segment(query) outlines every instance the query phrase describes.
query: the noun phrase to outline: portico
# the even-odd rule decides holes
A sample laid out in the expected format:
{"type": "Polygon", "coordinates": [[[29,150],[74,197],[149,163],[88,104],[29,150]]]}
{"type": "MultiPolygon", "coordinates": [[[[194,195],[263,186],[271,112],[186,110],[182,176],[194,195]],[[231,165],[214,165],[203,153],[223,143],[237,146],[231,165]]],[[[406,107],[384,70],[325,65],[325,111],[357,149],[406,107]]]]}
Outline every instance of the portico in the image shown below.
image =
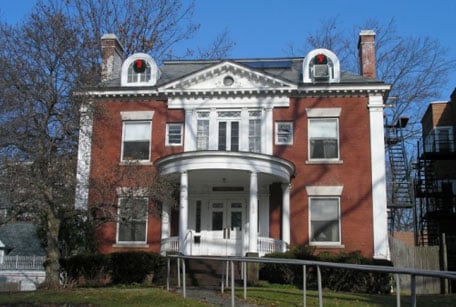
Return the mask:
{"type": "Polygon", "coordinates": [[[290,195],[289,191],[290,181],[294,173],[294,165],[288,161],[267,155],[254,153],[210,151],[199,151],[182,153],[165,157],[155,162],[161,176],[172,176],[180,182],[179,201],[179,226],[178,237],[171,237],[171,227],[170,208],[166,203],[163,207],[162,222],[162,240],[161,251],[177,251],[186,255],[227,255],[240,256],[249,253],[255,253],[264,254],[268,252],[285,250],[290,242],[290,220],[289,211],[290,195]],[[269,238],[269,209],[270,203],[269,186],[273,183],[282,183],[282,218],[281,222],[282,232],[281,238],[269,238]]]}

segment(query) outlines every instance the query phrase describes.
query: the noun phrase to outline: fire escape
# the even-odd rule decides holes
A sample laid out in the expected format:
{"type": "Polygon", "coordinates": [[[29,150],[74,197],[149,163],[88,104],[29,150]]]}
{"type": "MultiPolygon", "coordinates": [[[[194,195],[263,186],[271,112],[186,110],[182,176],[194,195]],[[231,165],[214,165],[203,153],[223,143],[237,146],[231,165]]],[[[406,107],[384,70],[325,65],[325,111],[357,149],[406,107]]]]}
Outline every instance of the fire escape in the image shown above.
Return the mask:
{"type": "Polygon", "coordinates": [[[392,124],[386,123],[385,126],[385,130],[386,140],[385,138],[386,152],[389,163],[389,168],[388,197],[389,223],[389,228],[390,232],[394,232],[396,230],[399,223],[398,219],[402,218],[399,213],[403,213],[405,208],[409,210],[414,208],[413,184],[412,183],[410,173],[410,169],[406,153],[406,150],[403,133],[403,128],[405,128],[408,122],[408,118],[402,117],[392,124]]]}
{"type": "Polygon", "coordinates": [[[422,144],[418,144],[418,156],[417,169],[415,183],[415,191],[417,199],[416,210],[416,218],[418,222],[416,226],[417,242],[421,245],[440,245],[441,233],[454,234],[454,225],[456,221],[456,196],[453,187],[456,177],[455,171],[456,163],[455,146],[452,135],[441,139],[435,137],[422,144]]]}

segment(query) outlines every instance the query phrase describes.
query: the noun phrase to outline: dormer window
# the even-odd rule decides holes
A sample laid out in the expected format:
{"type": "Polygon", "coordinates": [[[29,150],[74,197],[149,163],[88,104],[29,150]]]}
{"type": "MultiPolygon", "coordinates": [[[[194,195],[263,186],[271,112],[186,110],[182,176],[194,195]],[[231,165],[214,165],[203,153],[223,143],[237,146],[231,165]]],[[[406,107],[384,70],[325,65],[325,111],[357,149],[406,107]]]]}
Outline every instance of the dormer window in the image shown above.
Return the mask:
{"type": "Polygon", "coordinates": [[[122,86],[152,86],[156,84],[160,76],[160,71],[158,67],[153,58],[146,54],[142,53],[138,53],[131,56],[123,63],[122,67],[121,82],[122,86]]]}
{"type": "Polygon", "coordinates": [[[329,50],[325,49],[315,49],[308,54],[304,60],[303,65],[303,83],[310,83],[327,82],[331,83],[340,82],[340,66],[339,61],[337,57],[334,53],[329,50]]]}

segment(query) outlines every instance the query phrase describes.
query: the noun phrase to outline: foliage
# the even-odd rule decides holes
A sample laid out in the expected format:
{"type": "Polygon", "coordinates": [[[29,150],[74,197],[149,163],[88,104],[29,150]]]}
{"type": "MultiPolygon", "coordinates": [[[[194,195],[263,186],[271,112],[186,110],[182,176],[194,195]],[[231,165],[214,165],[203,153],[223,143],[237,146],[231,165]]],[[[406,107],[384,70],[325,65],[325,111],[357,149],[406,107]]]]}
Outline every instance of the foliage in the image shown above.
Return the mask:
{"type": "Polygon", "coordinates": [[[109,255],[95,254],[89,255],[77,255],[73,257],[61,259],[61,264],[63,272],[65,272],[66,284],[70,283],[96,285],[100,285],[100,280],[102,285],[102,282],[108,279],[107,276],[110,274],[111,264],[109,255]]]}
{"type": "Polygon", "coordinates": [[[87,286],[88,285],[125,284],[152,282],[152,280],[146,280],[153,276],[153,281],[157,283],[162,283],[165,278],[165,269],[166,267],[164,258],[158,254],[145,252],[121,252],[123,253],[78,255],[61,260],[62,269],[65,273],[67,279],[67,283],[87,286]]]}
{"type": "MultiPolygon", "coordinates": [[[[347,269],[333,268],[321,266],[322,286],[335,291],[339,291],[365,293],[389,293],[391,284],[391,278],[390,274],[347,269]]],[[[287,252],[270,254],[264,256],[270,258],[295,259],[342,263],[370,265],[381,265],[392,266],[391,262],[364,258],[359,252],[343,253],[337,254],[324,252],[314,256],[313,248],[301,247],[296,247],[287,252]]],[[[286,284],[302,286],[302,281],[303,271],[302,266],[290,264],[277,264],[263,264],[260,270],[260,278],[271,283],[286,284]]],[[[306,282],[309,289],[317,289],[317,271],[315,266],[306,266],[306,282]]]]}

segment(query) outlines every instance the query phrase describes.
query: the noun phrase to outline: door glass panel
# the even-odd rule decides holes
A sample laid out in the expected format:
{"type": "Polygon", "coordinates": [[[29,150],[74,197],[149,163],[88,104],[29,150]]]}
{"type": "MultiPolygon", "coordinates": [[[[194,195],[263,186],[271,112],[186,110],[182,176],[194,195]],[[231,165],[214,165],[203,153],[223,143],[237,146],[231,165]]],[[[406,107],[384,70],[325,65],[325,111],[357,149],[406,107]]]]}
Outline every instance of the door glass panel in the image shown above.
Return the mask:
{"type": "Polygon", "coordinates": [[[212,212],[212,230],[222,230],[223,228],[223,212],[217,211],[219,212],[212,212]]]}
{"type": "Polygon", "coordinates": [[[236,211],[238,212],[231,212],[231,229],[238,228],[240,231],[242,228],[242,212],[236,211]]]}

